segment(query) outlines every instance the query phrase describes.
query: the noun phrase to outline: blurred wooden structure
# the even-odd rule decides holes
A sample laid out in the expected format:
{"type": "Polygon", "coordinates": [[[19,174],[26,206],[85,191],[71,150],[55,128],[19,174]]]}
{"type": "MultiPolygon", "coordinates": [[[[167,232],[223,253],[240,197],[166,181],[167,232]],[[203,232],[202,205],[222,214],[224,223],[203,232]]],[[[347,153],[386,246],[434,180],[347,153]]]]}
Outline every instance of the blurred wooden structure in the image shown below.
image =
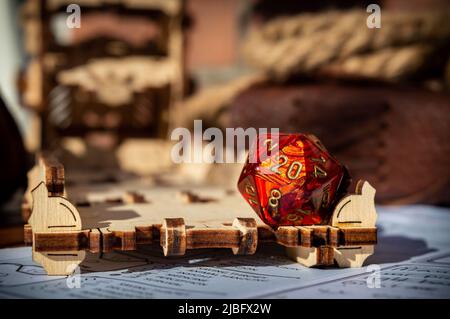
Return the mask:
{"type": "Polygon", "coordinates": [[[116,0],[112,1],[94,0],[77,1],[81,9],[81,28],[71,28],[67,22],[74,13],[67,8],[72,1],[58,0],[46,0],[40,1],[28,0],[23,7],[22,18],[26,50],[29,55],[29,62],[21,76],[20,87],[23,104],[37,112],[42,122],[42,143],[44,149],[54,144],[59,137],[70,136],[82,137],[92,131],[111,132],[117,134],[120,139],[128,137],[153,137],[166,135],[171,106],[182,97],[184,90],[184,56],[182,23],[184,4],[182,0],[116,0]]]}

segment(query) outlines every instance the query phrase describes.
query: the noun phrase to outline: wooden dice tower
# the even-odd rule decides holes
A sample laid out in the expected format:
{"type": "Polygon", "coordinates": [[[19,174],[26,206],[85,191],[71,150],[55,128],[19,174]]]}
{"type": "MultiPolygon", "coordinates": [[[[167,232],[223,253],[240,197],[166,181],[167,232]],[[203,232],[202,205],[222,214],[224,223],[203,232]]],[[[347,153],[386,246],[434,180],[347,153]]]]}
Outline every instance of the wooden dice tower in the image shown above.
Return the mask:
{"type": "Polygon", "coordinates": [[[42,265],[49,275],[69,275],[85,258],[87,251],[93,253],[104,253],[116,250],[136,250],[137,246],[154,243],[160,243],[165,256],[177,256],[184,255],[186,250],[204,248],[231,248],[234,255],[253,255],[259,245],[272,241],[286,247],[287,255],[297,262],[308,267],[336,265],[340,267],[360,267],[368,256],[372,255],[377,239],[377,229],[375,225],[377,215],[374,204],[375,189],[366,181],[360,181],[357,185],[356,193],[347,195],[341,199],[335,208],[329,225],[297,226],[284,226],[274,230],[262,222],[238,194],[225,196],[217,200],[203,202],[191,193],[165,189],[148,203],[142,195],[136,193],[124,192],[122,200],[118,202],[109,201],[93,203],[71,201],[64,187],[64,167],[54,159],[40,157],[36,165],[29,174],[29,188],[25,197],[32,212],[25,229],[25,241],[33,247],[33,260],[42,265]]]}

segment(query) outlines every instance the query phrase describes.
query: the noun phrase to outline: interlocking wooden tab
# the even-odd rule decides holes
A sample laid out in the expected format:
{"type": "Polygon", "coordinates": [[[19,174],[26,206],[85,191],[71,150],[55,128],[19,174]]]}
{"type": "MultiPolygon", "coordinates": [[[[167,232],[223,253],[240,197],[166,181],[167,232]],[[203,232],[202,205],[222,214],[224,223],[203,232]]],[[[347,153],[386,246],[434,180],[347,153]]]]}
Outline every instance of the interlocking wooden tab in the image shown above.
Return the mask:
{"type": "Polygon", "coordinates": [[[293,246],[298,246],[301,241],[301,235],[299,235],[299,230],[297,227],[291,226],[282,226],[277,229],[276,233],[276,239],[278,243],[288,247],[293,246]]]}
{"type": "Polygon", "coordinates": [[[161,230],[161,237],[160,242],[164,252],[164,256],[173,256],[184,255],[186,250],[186,230],[184,220],[183,218],[166,218],[163,223],[161,230]]]}
{"type": "Polygon", "coordinates": [[[102,251],[101,242],[101,233],[99,229],[91,229],[89,233],[89,252],[94,253],[99,253],[102,251]]]}
{"type": "Polygon", "coordinates": [[[233,223],[233,226],[237,228],[240,232],[240,243],[238,248],[232,248],[234,255],[244,255],[248,254],[250,255],[255,253],[257,246],[257,240],[258,242],[257,236],[258,234],[256,220],[252,218],[236,218],[233,223]]]}
{"type": "Polygon", "coordinates": [[[89,248],[89,229],[84,231],[70,231],[63,233],[63,237],[60,233],[43,232],[39,232],[34,234],[34,238],[35,242],[34,249],[37,252],[65,251],[72,251],[85,250],[89,248]]]}

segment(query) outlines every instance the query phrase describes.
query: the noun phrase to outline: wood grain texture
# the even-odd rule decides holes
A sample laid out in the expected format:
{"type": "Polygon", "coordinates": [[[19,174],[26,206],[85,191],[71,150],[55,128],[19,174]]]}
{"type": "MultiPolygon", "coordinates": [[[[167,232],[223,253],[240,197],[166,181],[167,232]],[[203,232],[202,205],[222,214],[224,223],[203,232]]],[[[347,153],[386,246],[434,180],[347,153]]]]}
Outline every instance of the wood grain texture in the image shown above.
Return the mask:
{"type": "Polygon", "coordinates": [[[291,226],[282,226],[277,229],[276,233],[276,242],[280,244],[289,247],[294,246],[298,246],[301,241],[301,236],[299,236],[299,230],[297,227],[291,226]]]}
{"type": "Polygon", "coordinates": [[[51,156],[42,156],[38,158],[42,163],[41,167],[44,170],[43,175],[48,192],[50,196],[64,196],[64,192],[65,174],[63,165],[57,161],[57,159],[51,156]]]}
{"type": "Polygon", "coordinates": [[[216,248],[239,248],[241,241],[241,234],[240,230],[232,227],[213,228],[205,227],[206,228],[195,227],[186,229],[187,245],[187,249],[211,248],[213,245],[215,249],[216,248]]]}
{"type": "Polygon", "coordinates": [[[35,251],[39,252],[60,251],[70,251],[85,250],[89,248],[89,230],[83,231],[75,231],[65,232],[63,237],[56,233],[51,233],[47,232],[39,233],[35,233],[34,236],[35,243],[34,247],[35,251]]]}
{"type": "Polygon", "coordinates": [[[305,247],[311,247],[313,240],[312,236],[313,234],[313,229],[309,228],[311,227],[296,226],[299,232],[299,238],[300,246],[305,247]]]}
{"type": "Polygon", "coordinates": [[[343,228],[339,229],[339,245],[366,245],[371,244],[373,245],[377,243],[377,227],[367,228],[358,228],[343,228]]]}
{"type": "Polygon", "coordinates": [[[136,240],[137,244],[151,244],[153,241],[154,226],[137,226],[135,227],[136,231],[136,240]]]}
{"type": "Polygon", "coordinates": [[[101,235],[101,239],[100,244],[102,251],[103,252],[105,253],[113,251],[115,242],[113,234],[109,229],[105,228],[100,228],[99,231],[101,235]]]}
{"type": "Polygon", "coordinates": [[[33,235],[31,225],[27,224],[25,224],[24,227],[24,244],[27,246],[31,246],[33,242],[33,235]]]}
{"type": "Polygon", "coordinates": [[[316,248],[318,253],[317,256],[317,264],[319,265],[326,266],[330,266],[334,264],[334,248],[330,246],[323,245],[318,248],[316,248]]]}
{"type": "Polygon", "coordinates": [[[126,251],[127,250],[136,250],[136,233],[133,229],[128,231],[115,231],[114,230],[113,235],[115,239],[115,243],[114,248],[120,250],[126,251]]]}
{"type": "Polygon", "coordinates": [[[65,196],[64,190],[65,174],[63,165],[58,162],[55,158],[47,154],[42,153],[37,155],[36,156],[36,165],[27,173],[28,181],[28,185],[24,195],[24,202],[22,206],[22,216],[24,221],[28,223],[33,207],[33,198],[32,191],[41,183],[45,184],[49,196],[65,196]]]}
{"type": "Polygon", "coordinates": [[[257,225],[256,220],[252,218],[236,218],[233,222],[233,226],[240,230],[240,242],[239,247],[231,249],[235,255],[250,255],[255,253],[257,248],[258,241],[257,234],[258,236],[257,225]]]}
{"type": "Polygon", "coordinates": [[[160,243],[163,248],[164,256],[173,256],[184,255],[186,250],[186,230],[183,218],[166,218],[164,221],[160,231],[161,236],[160,243]]]}
{"type": "Polygon", "coordinates": [[[99,253],[102,251],[101,242],[101,233],[99,229],[91,229],[89,233],[89,252],[94,253],[99,253]]]}

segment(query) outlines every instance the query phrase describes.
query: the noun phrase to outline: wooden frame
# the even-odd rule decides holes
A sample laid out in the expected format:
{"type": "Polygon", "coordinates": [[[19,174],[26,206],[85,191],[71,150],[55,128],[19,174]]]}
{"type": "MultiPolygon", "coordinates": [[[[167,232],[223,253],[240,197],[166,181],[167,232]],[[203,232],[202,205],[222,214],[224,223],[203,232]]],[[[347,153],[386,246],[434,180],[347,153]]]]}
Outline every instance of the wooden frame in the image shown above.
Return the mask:
{"type": "Polygon", "coordinates": [[[21,18],[24,31],[25,45],[30,60],[20,78],[20,91],[23,104],[37,112],[42,128],[38,135],[42,135],[41,141],[45,148],[50,147],[53,141],[66,136],[82,136],[96,130],[117,133],[121,138],[134,137],[150,137],[165,136],[172,121],[172,108],[184,95],[185,77],[183,35],[182,22],[184,11],[184,0],[85,0],[78,2],[84,15],[94,12],[107,12],[112,8],[129,12],[130,16],[145,18],[153,17],[155,24],[162,28],[164,47],[161,52],[153,52],[148,45],[137,48],[130,46],[118,53],[113,53],[111,47],[123,46],[125,42],[121,40],[105,39],[100,36],[83,43],[64,45],[58,44],[52,32],[52,18],[66,13],[65,8],[73,2],[64,0],[27,0],[24,4],[21,18]],[[87,110],[91,110],[95,118],[111,112],[113,119],[110,126],[104,124],[105,120],[90,122],[85,118],[87,110]],[[118,98],[119,90],[126,95],[125,99],[118,98]],[[96,84],[87,88],[83,85],[91,81],[96,84]],[[133,113],[142,114],[138,119],[129,115],[133,113]],[[118,82],[112,85],[120,90],[110,88],[111,82],[118,82]],[[143,68],[135,67],[142,64],[143,68]]]}
{"type": "Polygon", "coordinates": [[[336,264],[340,267],[360,267],[366,258],[371,255],[377,241],[376,214],[374,203],[375,190],[368,182],[360,181],[357,186],[356,194],[350,194],[341,199],[334,211],[329,225],[297,226],[284,226],[274,230],[261,221],[241,198],[226,196],[219,201],[199,198],[189,193],[168,189],[160,191],[151,202],[146,202],[145,197],[134,192],[125,192],[120,200],[93,203],[85,202],[72,203],[68,198],[64,185],[64,167],[54,159],[41,156],[30,177],[32,200],[31,206],[32,214],[25,228],[25,241],[33,246],[33,259],[42,265],[49,275],[69,275],[84,259],[87,251],[93,253],[105,253],[115,250],[135,250],[138,245],[160,243],[165,256],[183,256],[187,250],[203,248],[231,248],[233,254],[246,255],[254,254],[259,245],[272,241],[286,247],[287,255],[294,260],[306,266],[327,266],[336,264]],[[178,193],[179,201],[172,200],[178,193]]]}

